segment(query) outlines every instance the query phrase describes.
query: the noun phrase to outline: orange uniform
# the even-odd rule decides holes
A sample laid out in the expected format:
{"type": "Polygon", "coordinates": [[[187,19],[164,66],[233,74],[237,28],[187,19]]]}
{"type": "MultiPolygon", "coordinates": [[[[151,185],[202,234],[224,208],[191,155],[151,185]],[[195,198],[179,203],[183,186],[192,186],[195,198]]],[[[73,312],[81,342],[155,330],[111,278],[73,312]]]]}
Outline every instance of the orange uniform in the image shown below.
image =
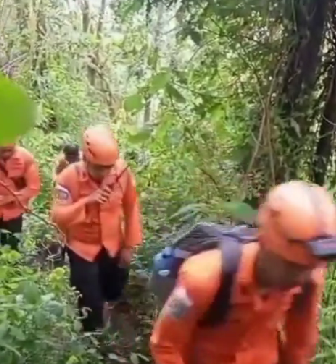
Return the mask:
{"type": "Polygon", "coordinates": [[[313,287],[308,301],[298,311],[293,304],[294,297],[301,292],[301,288],[297,287],[287,291],[259,292],[254,283],[254,269],[256,257],[259,247],[258,243],[251,243],[243,247],[241,262],[235,278],[231,300],[232,306],[224,323],[214,327],[199,327],[198,323],[213,301],[222,279],[222,258],[220,250],[213,250],[201,253],[186,260],[180,270],[177,285],[165,305],[155,325],[150,342],[152,353],[157,364],[293,364],[307,364],[313,356],[318,339],[318,314],[324,283],[324,270],[318,267],[314,270],[312,276],[313,287]],[[286,342],[282,343],[282,359],[278,358],[279,348],[279,325],[282,325],[286,342]]]}
{"type": "Polygon", "coordinates": [[[66,251],[69,259],[70,277],[70,284],[81,294],[77,302],[79,312],[85,312],[82,322],[83,330],[87,333],[101,329],[109,323],[107,303],[114,303],[120,299],[129,277],[129,267],[135,246],[139,245],[142,241],[142,222],[134,178],[125,161],[119,158],[119,151],[118,144],[108,126],[98,124],[87,128],[83,133],[81,147],[83,154],[83,160],[78,162],[74,161],[78,155],[76,146],[67,150],[72,162],[56,177],[55,196],[51,211],[51,218],[66,235],[67,245],[66,251]]]}
{"type": "Polygon", "coordinates": [[[52,220],[63,230],[67,237],[67,243],[70,249],[83,258],[92,262],[103,247],[108,251],[111,256],[115,256],[121,248],[133,248],[142,242],[142,224],[134,178],[125,161],[118,159],[110,173],[104,180],[104,184],[113,186],[111,194],[106,202],[102,204],[96,203],[86,204],[85,198],[100,188],[88,175],[84,162],[80,162],[72,164],[56,177],[56,195],[51,212],[52,220]]]}
{"type": "Polygon", "coordinates": [[[31,153],[22,147],[16,146],[13,154],[7,161],[0,161],[0,180],[8,187],[0,186],[0,219],[4,221],[15,219],[20,216],[26,211],[24,207],[28,207],[29,203],[40,193],[40,184],[41,186],[38,166],[31,153]],[[8,189],[15,193],[17,198],[14,197],[12,193],[10,193],[8,189]]]}

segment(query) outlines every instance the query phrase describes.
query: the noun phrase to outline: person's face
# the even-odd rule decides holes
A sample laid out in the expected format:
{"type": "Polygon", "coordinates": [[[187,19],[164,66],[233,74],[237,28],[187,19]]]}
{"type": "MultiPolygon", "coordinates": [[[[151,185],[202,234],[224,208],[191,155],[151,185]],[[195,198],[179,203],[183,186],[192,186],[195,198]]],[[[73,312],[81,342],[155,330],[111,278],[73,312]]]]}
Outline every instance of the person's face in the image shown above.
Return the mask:
{"type": "Polygon", "coordinates": [[[312,269],[311,267],[297,264],[286,260],[277,255],[272,252],[267,251],[262,254],[260,263],[261,269],[261,273],[264,277],[259,277],[264,281],[264,285],[269,287],[282,290],[286,290],[297,286],[301,286],[305,283],[310,280],[312,269]]]}
{"type": "Polygon", "coordinates": [[[104,180],[104,178],[108,176],[110,172],[113,167],[113,165],[109,166],[103,166],[91,163],[92,162],[85,161],[87,170],[90,176],[94,179],[98,181],[100,181],[104,180]]]}
{"type": "Polygon", "coordinates": [[[0,148],[0,159],[5,160],[9,160],[14,153],[15,146],[11,146],[3,147],[5,146],[1,147],[0,148]]]}

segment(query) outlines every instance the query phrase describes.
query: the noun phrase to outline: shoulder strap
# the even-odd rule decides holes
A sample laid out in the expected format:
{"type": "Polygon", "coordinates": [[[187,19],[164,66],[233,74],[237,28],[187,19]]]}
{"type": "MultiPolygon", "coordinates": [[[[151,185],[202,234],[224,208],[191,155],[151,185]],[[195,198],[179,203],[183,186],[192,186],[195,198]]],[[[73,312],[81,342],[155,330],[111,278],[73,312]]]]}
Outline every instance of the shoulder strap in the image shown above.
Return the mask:
{"type": "Polygon", "coordinates": [[[200,322],[200,326],[212,326],[224,322],[231,306],[231,295],[236,273],[238,269],[242,253],[242,246],[234,237],[227,237],[220,245],[222,256],[222,273],[220,286],[211,305],[200,322]]]}
{"type": "MultiPolygon", "coordinates": [[[[80,175],[81,171],[79,166],[78,163],[79,162],[73,164],[75,171],[76,176],[76,180],[77,184],[79,183],[80,179],[80,175]]],[[[74,196],[74,199],[77,200],[79,196],[74,196]]]]}

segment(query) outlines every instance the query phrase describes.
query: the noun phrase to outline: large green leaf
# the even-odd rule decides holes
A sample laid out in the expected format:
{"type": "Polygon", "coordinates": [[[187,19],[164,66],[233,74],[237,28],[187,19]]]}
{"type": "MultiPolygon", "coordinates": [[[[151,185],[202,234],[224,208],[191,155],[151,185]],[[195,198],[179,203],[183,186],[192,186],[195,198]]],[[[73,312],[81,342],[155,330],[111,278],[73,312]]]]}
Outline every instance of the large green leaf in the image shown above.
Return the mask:
{"type": "Polygon", "coordinates": [[[139,94],[133,94],[125,99],[124,104],[124,109],[129,112],[135,111],[139,111],[143,108],[144,104],[143,97],[139,94]]]}
{"type": "Polygon", "coordinates": [[[129,2],[121,12],[121,16],[123,20],[124,19],[130,15],[132,15],[140,11],[144,4],[144,1],[140,0],[134,0],[130,2],[129,2]]]}
{"type": "Polygon", "coordinates": [[[11,80],[0,74],[0,111],[1,109],[0,118],[0,145],[15,142],[18,136],[24,135],[27,131],[33,127],[36,119],[36,108],[34,103],[23,88],[11,80]]]}
{"type": "Polygon", "coordinates": [[[176,101],[182,103],[186,102],[186,100],[182,94],[170,83],[167,83],[165,90],[169,96],[175,100],[176,101]]]}
{"type": "Polygon", "coordinates": [[[18,293],[23,295],[26,301],[30,303],[35,304],[41,300],[41,295],[40,288],[37,284],[36,282],[25,280],[27,281],[21,281],[18,288],[18,293]]]}
{"type": "Polygon", "coordinates": [[[170,73],[168,72],[163,71],[158,73],[151,78],[149,82],[149,89],[151,94],[153,94],[160,90],[161,90],[165,87],[168,82],[170,78],[170,73]]]}
{"type": "Polygon", "coordinates": [[[182,207],[169,218],[172,220],[177,219],[181,220],[179,221],[185,220],[190,217],[196,216],[198,214],[202,212],[202,210],[206,208],[206,205],[202,203],[192,203],[182,207]]]}
{"type": "Polygon", "coordinates": [[[128,135],[128,141],[135,144],[140,143],[144,143],[142,142],[148,141],[151,136],[152,133],[151,130],[142,130],[135,133],[128,135]]]}
{"type": "Polygon", "coordinates": [[[228,202],[224,204],[224,211],[230,215],[232,219],[240,222],[244,222],[250,224],[251,224],[255,223],[256,219],[257,211],[247,204],[242,202],[238,202],[232,201],[233,202],[228,202]]]}

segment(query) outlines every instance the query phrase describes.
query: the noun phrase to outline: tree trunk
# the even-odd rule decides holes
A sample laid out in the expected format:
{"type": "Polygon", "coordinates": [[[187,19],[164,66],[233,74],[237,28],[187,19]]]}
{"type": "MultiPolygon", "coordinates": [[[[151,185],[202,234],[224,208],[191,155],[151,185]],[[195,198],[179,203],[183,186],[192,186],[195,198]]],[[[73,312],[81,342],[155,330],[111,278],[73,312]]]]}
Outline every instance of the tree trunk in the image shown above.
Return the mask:
{"type": "Polygon", "coordinates": [[[298,178],[298,171],[303,153],[302,147],[312,125],[313,121],[310,117],[310,103],[312,94],[314,90],[321,61],[321,49],[328,10],[328,0],[307,0],[297,1],[287,0],[288,6],[291,10],[291,34],[290,41],[295,41],[293,45],[289,47],[286,70],[283,79],[279,105],[279,116],[282,121],[280,125],[281,133],[281,140],[282,158],[284,162],[279,163],[276,173],[276,181],[281,182],[285,180],[298,178]]]}
{"type": "Polygon", "coordinates": [[[328,168],[333,154],[336,127],[336,17],[336,5],[333,1],[331,12],[330,10],[330,30],[328,33],[331,39],[328,39],[326,44],[330,51],[326,54],[324,63],[327,65],[326,70],[326,76],[323,96],[325,100],[324,108],[322,118],[319,127],[317,143],[312,168],[312,180],[317,184],[324,185],[327,175],[328,168]]]}

